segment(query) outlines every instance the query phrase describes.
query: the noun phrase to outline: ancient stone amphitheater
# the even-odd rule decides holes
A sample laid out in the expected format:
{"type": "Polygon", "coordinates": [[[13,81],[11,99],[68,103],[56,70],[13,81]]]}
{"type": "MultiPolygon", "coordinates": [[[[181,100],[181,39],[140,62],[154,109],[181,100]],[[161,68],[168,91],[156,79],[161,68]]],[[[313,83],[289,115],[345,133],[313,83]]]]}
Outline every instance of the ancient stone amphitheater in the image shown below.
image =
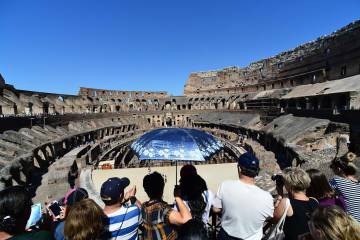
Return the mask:
{"type": "Polygon", "coordinates": [[[191,73],[185,86],[183,96],[171,96],[165,92],[126,91],[80,88],[78,95],[70,95],[20,90],[9,84],[0,76],[0,189],[17,184],[27,185],[33,192],[35,197],[41,201],[62,196],[68,188],[69,179],[78,179],[86,171],[99,167],[103,162],[110,163],[116,168],[126,168],[147,166],[154,163],[139,161],[130,150],[128,145],[143,133],[151,129],[161,127],[190,127],[203,129],[215,135],[224,142],[226,147],[212,159],[210,163],[233,162],[243,149],[254,152],[261,160],[262,171],[259,179],[259,184],[269,184],[269,176],[286,166],[300,165],[305,168],[314,167],[327,171],[329,163],[335,156],[350,150],[360,153],[360,20],[340,29],[335,32],[272,57],[255,62],[246,67],[230,67],[219,70],[191,73]]]}

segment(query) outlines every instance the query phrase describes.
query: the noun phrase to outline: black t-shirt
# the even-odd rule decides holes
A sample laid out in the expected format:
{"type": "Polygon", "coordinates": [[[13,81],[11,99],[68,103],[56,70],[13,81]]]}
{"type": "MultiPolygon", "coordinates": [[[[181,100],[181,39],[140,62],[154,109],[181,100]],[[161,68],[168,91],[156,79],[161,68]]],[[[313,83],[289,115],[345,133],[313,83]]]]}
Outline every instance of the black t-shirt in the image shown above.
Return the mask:
{"type": "Polygon", "coordinates": [[[12,237],[8,240],[52,240],[53,238],[52,234],[49,232],[45,231],[41,231],[35,232],[35,231],[33,232],[26,232],[22,234],[15,236],[12,237]]]}
{"type": "Polygon", "coordinates": [[[303,201],[294,199],[290,199],[290,203],[293,210],[293,214],[291,217],[287,216],[285,220],[284,229],[285,236],[285,240],[297,240],[299,235],[309,232],[308,222],[310,218],[311,213],[318,207],[319,203],[314,199],[310,198],[310,200],[308,201],[303,201]]]}

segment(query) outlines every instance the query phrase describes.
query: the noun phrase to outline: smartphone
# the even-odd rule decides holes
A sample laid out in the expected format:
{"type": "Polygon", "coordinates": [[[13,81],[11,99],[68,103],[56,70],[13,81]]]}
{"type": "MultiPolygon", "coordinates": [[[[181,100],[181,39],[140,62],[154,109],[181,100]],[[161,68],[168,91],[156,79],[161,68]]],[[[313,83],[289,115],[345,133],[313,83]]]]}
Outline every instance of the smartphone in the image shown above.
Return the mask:
{"type": "Polygon", "coordinates": [[[52,213],[54,217],[56,217],[60,216],[61,212],[60,203],[59,205],[58,201],[53,201],[48,207],[51,212],[52,213]]]}
{"type": "Polygon", "coordinates": [[[37,204],[32,205],[31,209],[31,213],[29,218],[27,222],[26,229],[28,229],[34,226],[41,220],[42,216],[42,212],[41,205],[40,203],[35,203],[37,204]]]}

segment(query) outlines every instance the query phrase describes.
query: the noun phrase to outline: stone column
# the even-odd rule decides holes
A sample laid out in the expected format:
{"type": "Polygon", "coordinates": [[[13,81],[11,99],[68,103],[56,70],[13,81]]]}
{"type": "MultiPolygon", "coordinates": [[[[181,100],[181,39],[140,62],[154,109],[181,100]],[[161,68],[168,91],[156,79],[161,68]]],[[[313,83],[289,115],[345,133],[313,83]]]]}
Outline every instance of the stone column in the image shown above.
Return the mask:
{"type": "Polygon", "coordinates": [[[359,92],[350,92],[349,95],[349,109],[356,110],[360,109],[360,99],[359,92]]]}
{"type": "Polygon", "coordinates": [[[300,99],[298,98],[296,98],[295,101],[295,106],[297,110],[301,109],[300,103],[300,99]]]}

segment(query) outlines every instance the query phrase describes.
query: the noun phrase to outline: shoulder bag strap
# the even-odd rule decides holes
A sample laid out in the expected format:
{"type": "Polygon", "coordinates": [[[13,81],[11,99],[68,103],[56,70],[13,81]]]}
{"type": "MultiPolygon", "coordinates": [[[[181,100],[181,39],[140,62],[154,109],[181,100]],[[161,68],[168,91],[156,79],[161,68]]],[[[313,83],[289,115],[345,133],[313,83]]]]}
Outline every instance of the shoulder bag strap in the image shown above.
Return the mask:
{"type": "Polygon", "coordinates": [[[287,198],[285,198],[285,208],[283,214],[280,219],[276,224],[272,225],[270,232],[262,239],[276,239],[275,237],[283,231],[283,228],[285,221],[288,210],[290,206],[290,200],[287,198]]]}
{"type": "Polygon", "coordinates": [[[289,198],[286,198],[285,205],[285,209],[282,216],[279,221],[277,225],[277,228],[282,231],[282,230],[284,226],[285,221],[289,207],[290,207],[290,202],[289,198]]]}
{"type": "Polygon", "coordinates": [[[121,224],[117,231],[115,240],[118,238],[120,230],[121,230],[125,219],[126,215],[128,211],[129,207],[126,207],[126,210],[123,218],[121,222],[121,224]]]}
{"type": "Polygon", "coordinates": [[[311,199],[319,204],[319,202],[316,198],[312,197],[309,197],[309,200],[311,200],[311,199]]]}
{"type": "Polygon", "coordinates": [[[208,191],[204,191],[202,194],[203,197],[206,203],[208,203],[208,200],[209,196],[207,195],[209,195],[208,191]]]}

